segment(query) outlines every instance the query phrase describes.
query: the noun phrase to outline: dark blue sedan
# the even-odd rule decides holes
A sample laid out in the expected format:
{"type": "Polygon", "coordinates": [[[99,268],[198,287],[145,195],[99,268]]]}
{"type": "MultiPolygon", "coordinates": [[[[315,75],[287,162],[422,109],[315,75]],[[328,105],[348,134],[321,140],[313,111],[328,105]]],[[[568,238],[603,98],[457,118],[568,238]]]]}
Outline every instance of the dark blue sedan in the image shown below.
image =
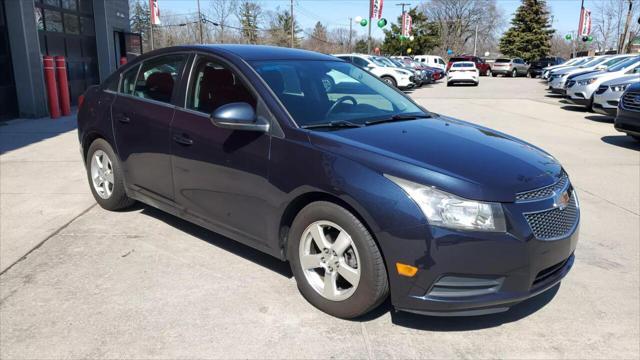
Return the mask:
{"type": "Polygon", "coordinates": [[[121,68],[101,85],[89,89],[82,99],[78,115],[78,132],[90,186],[95,199],[104,209],[120,210],[140,201],[289,262],[301,293],[314,306],[336,317],[353,318],[371,311],[389,296],[396,309],[431,315],[476,315],[498,312],[554,286],[569,272],[574,260],[580,214],[578,198],[566,172],[554,157],[534,146],[494,130],[431,113],[363,69],[330,56],[307,51],[261,46],[228,45],[172,47],[152,52],[121,68]]]}

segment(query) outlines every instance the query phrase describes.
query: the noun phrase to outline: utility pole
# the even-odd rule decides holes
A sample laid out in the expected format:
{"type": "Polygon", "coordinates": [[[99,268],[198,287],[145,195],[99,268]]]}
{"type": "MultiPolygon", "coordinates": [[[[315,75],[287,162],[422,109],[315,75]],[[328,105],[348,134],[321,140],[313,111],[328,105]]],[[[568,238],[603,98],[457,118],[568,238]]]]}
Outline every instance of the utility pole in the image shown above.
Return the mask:
{"type": "Polygon", "coordinates": [[[151,21],[149,25],[150,25],[150,44],[151,50],[154,50],[154,43],[153,26],[153,22],[151,21]]]}
{"type": "Polygon", "coordinates": [[[368,20],[368,29],[367,48],[367,54],[371,54],[371,23],[373,8],[373,0],[369,0],[370,5],[369,9],[368,20]]]}
{"type": "Polygon", "coordinates": [[[350,26],[349,29],[349,38],[348,49],[348,53],[351,53],[352,49],[352,28],[353,20],[350,16],[349,21],[350,26]]]}
{"type": "Polygon", "coordinates": [[[620,42],[618,46],[618,53],[620,54],[624,52],[626,52],[627,48],[625,45],[627,41],[628,30],[631,19],[632,12],[633,0],[628,0],[629,3],[627,16],[623,33],[621,37],[620,42]]]}
{"type": "Polygon", "coordinates": [[[291,20],[291,32],[290,47],[293,48],[294,46],[294,24],[295,20],[294,19],[293,0],[290,0],[290,4],[291,20]]]}
{"type": "MultiPolygon", "coordinates": [[[[409,4],[411,3],[397,3],[396,6],[401,6],[401,12],[402,16],[401,19],[404,19],[405,11],[405,6],[411,5],[409,4]]],[[[401,46],[400,55],[404,55],[404,50],[403,41],[401,37],[401,46]]],[[[401,35],[403,32],[403,23],[401,20],[401,35]]]]}
{"type": "Polygon", "coordinates": [[[477,56],[477,48],[478,30],[478,24],[476,24],[475,29],[474,46],[474,50],[473,55],[476,56],[477,56]]]}
{"type": "Polygon", "coordinates": [[[203,22],[200,6],[200,0],[197,0],[198,21],[199,27],[199,43],[202,44],[203,44],[203,22]]]}

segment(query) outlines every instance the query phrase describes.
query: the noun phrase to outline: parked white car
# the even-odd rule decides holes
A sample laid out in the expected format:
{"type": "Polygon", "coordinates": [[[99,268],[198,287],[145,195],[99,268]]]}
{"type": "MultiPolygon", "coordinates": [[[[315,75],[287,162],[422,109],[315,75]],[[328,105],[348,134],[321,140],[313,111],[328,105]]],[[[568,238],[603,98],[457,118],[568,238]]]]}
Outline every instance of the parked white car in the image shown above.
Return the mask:
{"type": "Polygon", "coordinates": [[[373,56],[361,54],[334,54],[334,56],[367,70],[378,77],[386,83],[397,88],[410,88],[414,86],[414,75],[412,71],[399,68],[390,67],[378,60],[373,56]]]}
{"type": "Polygon", "coordinates": [[[416,55],[418,56],[414,56],[414,61],[415,60],[427,66],[441,69],[445,71],[446,71],[446,66],[447,64],[442,57],[434,55],[416,55]]]}
{"type": "Polygon", "coordinates": [[[562,69],[558,69],[551,71],[549,81],[548,80],[550,90],[555,93],[566,94],[565,89],[566,82],[569,76],[583,72],[587,72],[597,70],[605,70],[608,65],[606,64],[612,65],[621,60],[615,59],[611,56],[598,56],[580,66],[570,67],[562,69]]]}
{"type": "Polygon", "coordinates": [[[462,61],[453,63],[451,67],[447,73],[447,87],[456,83],[470,83],[476,86],[479,84],[479,71],[476,67],[475,62],[466,61],[462,61]]]}
{"type": "Polygon", "coordinates": [[[551,71],[558,69],[563,69],[572,66],[578,66],[584,63],[590,59],[592,58],[590,57],[578,57],[571,59],[562,64],[546,67],[542,69],[543,73],[542,74],[542,79],[548,79],[551,71]]]}
{"type": "Polygon", "coordinates": [[[635,73],[633,74],[627,75],[609,80],[604,82],[599,86],[594,95],[593,110],[597,113],[612,117],[616,117],[619,102],[622,95],[628,86],[640,82],[640,74],[635,73]]]}
{"type": "Polygon", "coordinates": [[[599,87],[603,82],[623,76],[635,74],[640,78],[640,57],[635,56],[633,57],[628,57],[614,65],[609,67],[606,71],[588,73],[583,75],[578,76],[569,80],[566,85],[567,100],[572,103],[578,105],[584,105],[591,111],[594,99],[594,94],[599,87]]]}

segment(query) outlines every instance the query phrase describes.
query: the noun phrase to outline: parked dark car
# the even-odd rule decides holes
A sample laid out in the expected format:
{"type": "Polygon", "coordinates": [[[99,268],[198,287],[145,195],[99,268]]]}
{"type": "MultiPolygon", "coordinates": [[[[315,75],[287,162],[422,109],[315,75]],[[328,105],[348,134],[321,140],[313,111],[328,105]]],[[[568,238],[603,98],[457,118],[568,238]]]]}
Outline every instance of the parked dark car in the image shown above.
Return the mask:
{"type": "Polygon", "coordinates": [[[637,140],[640,141],[640,83],[636,83],[629,86],[625,91],[619,101],[617,115],[614,124],[616,130],[623,132],[637,140]]]}
{"type": "Polygon", "coordinates": [[[447,64],[446,69],[448,72],[454,62],[465,61],[470,61],[475,63],[477,69],[478,69],[481,76],[491,76],[492,72],[492,68],[484,59],[477,56],[469,55],[461,55],[454,57],[450,58],[447,64]]]}
{"type": "Polygon", "coordinates": [[[289,262],[302,295],[317,308],[338,317],[353,318],[373,310],[390,295],[394,308],[418,313],[441,315],[477,315],[507,310],[512,305],[540,293],[559,283],[572,267],[578,236],[579,208],[577,195],[566,172],[555,158],[535,146],[493,130],[429,112],[406,95],[358,67],[330,56],[296,49],[245,45],[168,47],[145,54],[121,68],[101,85],[87,89],[78,112],[78,134],[92,194],[100,206],[111,211],[126,208],[138,200],[289,262]]]}
{"type": "Polygon", "coordinates": [[[537,76],[542,76],[543,68],[551,66],[559,65],[565,62],[566,60],[560,57],[545,57],[547,58],[542,58],[538,60],[531,62],[528,72],[529,77],[534,78],[539,77],[537,76]]]}

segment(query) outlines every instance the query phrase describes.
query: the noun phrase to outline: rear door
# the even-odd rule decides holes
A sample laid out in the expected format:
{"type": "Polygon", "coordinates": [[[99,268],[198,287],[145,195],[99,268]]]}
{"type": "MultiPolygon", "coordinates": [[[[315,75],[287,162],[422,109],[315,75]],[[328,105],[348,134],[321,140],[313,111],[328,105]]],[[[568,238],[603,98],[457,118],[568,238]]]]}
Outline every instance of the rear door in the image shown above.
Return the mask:
{"type": "Polygon", "coordinates": [[[147,195],[162,201],[163,199],[174,200],[172,176],[170,124],[175,110],[172,100],[174,96],[188,57],[188,54],[169,54],[145,60],[142,64],[124,73],[121,81],[119,94],[112,106],[112,118],[117,150],[125,175],[127,186],[143,192],[147,195]]]}

